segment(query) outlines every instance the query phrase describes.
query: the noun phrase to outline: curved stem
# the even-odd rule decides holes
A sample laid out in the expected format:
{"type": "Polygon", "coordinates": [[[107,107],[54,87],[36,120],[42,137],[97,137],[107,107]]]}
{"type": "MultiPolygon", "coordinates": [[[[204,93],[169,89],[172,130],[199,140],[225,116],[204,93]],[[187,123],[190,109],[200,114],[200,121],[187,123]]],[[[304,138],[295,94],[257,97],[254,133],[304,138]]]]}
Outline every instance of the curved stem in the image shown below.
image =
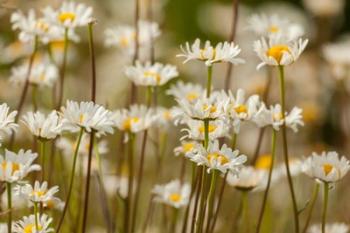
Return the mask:
{"type": "Polygon", "coordinates": [[[267,202],[268,195],[271,183],[272,176],[275,157],[276,143],[276,132],[274,129],[272,132],[272,140],[271,159],[271,165],[269,169],[268,179],[264,194],[263,199],[263,201],[259,216],[256,231],[256,233],[259,233],[261,228],[262,222],[264,215],[267,202]]]}
{"type": "Polygon", "coordinates": [[[214,203],[215,197],[215,193],[217,180],[218,174],[219,171],[215,170],[214,170],[212,174],[210,187],[208,197],[208,218],[206,227],[206,231],[204,232],[209,232],[210,224],[214,213],[213,212],[214,203]]]}
{"type": "Polygon", "coordinates": [[[68,28],[65,28],[64,37],[64,44],[63,59],[60,70],[60,76],[59,91],[58,102],[56,108],[57,109],[59,109],[62,104],[64,91],[64,84],[66,67],[68,51],[69,38],[68,37],[68,28]]]}
{"type": "Polygon", "coordinates": [[[77,158],[82,137],[84,132],[83,128],[81,128],[77,141],[77,142],[74,154],[73,159],[72,169],[70,177],[70,181],[67,195],[64,208],[59,222],[57,228],[56,233],[59,233],[63,223],[65,215],[68,209],[72,191],[73,187],[74,180],[76,167],[77,158]]]}
{"type": "Polygon", "coordinates": [[[12,194],[11,183],[7,182],[6,184],[7,188],[7,194],[8,210],[8,233],[12,233],[12,194]]]}
{"type": "MultiPolygon", "coordinates": [[[[283,122],[282,130],[283,140],[283,149],[284,159],[286,170],[288,183],[291,195],[292,201],[294,218],[295,228],[295,233],[299,233],[299,226],[298,209],[294,190],[293,183],[290,171],[289,164],[288,148],[287,139],[286,124],[285,120],[283,122]]],[[[285,105],[285,88],[284,71],[284,67],[280,65],[281,66],[278,66],[279,71],[280,87],[281,104],[282,118],[285,119],[285,115],[286,110],[285,105]]]]}
{"type": "Polygon", "coordinates": [[[208,65],[207,71],[208,75],[207,80],[207,93],[206,91],[207,98],[209,98],[211,93],[212,77],[212,73],[213,67],[211,64],[209,67],[208,65]]]}
{"type": "Polygon", "coordinates": [[[308,214],[306,220],[305,225],[303,229],[302,233],[306,233],[310,222],[314,207],[315,204],[317,199],[319,190],[319,186],[320,186],[318,182],[315,182],[314,190],[313,190],[310,206],[308,214]]]}
{"type": "Polygon", "coordinates": [[[323,204],[322,221],[322,233],[325,233],[326,223],[327,210],[328,204],[329,185],[327,182],[324,182],[324,200],[323,204]]]}
{"type": "Polygon", "coordinates": [[[45,145],[46,145],[45,141],[39,139],[40,149],[41,162],[42,166],[42,171],[41,175],[42,174],[41,178],[42,182],[44,181],[45,177],[45,145]]]}

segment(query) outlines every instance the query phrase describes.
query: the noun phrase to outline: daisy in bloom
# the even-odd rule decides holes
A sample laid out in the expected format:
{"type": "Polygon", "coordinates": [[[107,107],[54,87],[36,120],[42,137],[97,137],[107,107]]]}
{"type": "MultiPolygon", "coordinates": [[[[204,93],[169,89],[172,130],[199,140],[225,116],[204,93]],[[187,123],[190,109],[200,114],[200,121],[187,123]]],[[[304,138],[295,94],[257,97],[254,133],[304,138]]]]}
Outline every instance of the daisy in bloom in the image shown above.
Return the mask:
{"type": "MultiPolygon", "coordinates": [[[[125,51],[129,54],[134,54],[136,37],[135,26],[122,25],[114,28],[106,29],[105,34],[105,45],[108,47],[116,47],[121,49],[125,51]]],[[[158,23],[140,20],[138,23],[138,27],[139,31],[138,40],[139,46],[146,47],[150,45],[153,40],[160,36],[160,31],[158,23]]]]}
{"type": "Polygon", "coordinates": [[[46,203],[51,200],[55,198],[54,196],[59,190],[58,186],[53,186],[55,187],[48,188],[48,184],[46,181],[41,184],[40,185],[39,181],[35,181],[34,186],[30,185],[31,184],[26,184],[22,186],[17,186],[17,191],[18,195],[23,195],[27,198],[26,199],[34,203],[46,203]]]}
{"type": "Polygon", "coordinates": [[[290,128],[295,132],[297,132],[299,127],[304,125],[302,113],[302,109],[295,107],[288,113],[285,113],[285,118],[283,119],[281,107],[279,104],[275,104],[277,105],[271,106],[270,105],[270,109],[268,109],[263,105],[255,115],[253,120],[259,127],[263,127],[268,125],[272,125],[273,129],[278,131],[284,123],[284,119],[286,124],[286,127],[290,128]]]}
{"type": "Polygon", "coordinates": [[[303,0],[304,6],[312,13],[317,16],[325,17],[329,17],[337,15],[341,13],[344,9],[346,1],[344,0],[303,0]]]}
{"type": "MultiPolygon", "coordinates": [[[[326,224],[325,228],[325,232],[328,233],[348,233],[350,229],[348,225],[343,223],[333,223],[331,224],[326,224]]],[[[320,233],[322,232],[321,227],[321,225],[313,225],[309,228],[308,233],[320,233]]]]}
{"type": "Polygon", "coordinates": [[[136,85],[147,86],[161,86],[165,84],[170,80],[178,76],[178,72],[176,66],[170,65],[164,65],[160,63],[151,64],[149,61],[142,65],[138,60],[134,66],[130,66],[126,68],[125,73],[128,78],[136,85]]]}
{"type": "Polygon", "coordinates": [[[0,105],[0,145],[1,147],[1,142],[3,139],[5,137],[9,135],[10,135],[17,130],[18,126],[19,125],[15,123],[15,118],[17,114],[17,111],[14,111],[10,112],[10,110],[7,104],[5,103],[4,103],[0,105]]]}
{"type": "Polygon", "coordinates": [[[323,55],[327,61],[331,66],[332,70],[332,72],[337,79],[343,79],[347,77],[349,77],[348,72],[350,68],[350,59],[348,55],[350,52],[350,40],[346,40],[346,41],[337,42],[337,43],[328,44],[323,47],[323,55]]]}
{"type": "Polygon", "coordinates": [[[17,153],[11,151],[5,150],[5,155],[0,155],[0,181],[5,182],[13,183],[21,180],[28,175],[31,171],[38,171],[41,169],[39,165],[33,163],[37,157],[37,153],[32,153],[30,150],[25,151],[22,149],[17,153]]]}
{"type": "Polygon", "coordinates": [[[206,91],[201,85],[192,83],[184,83],[183,81],[179,81],[175,84],[171,86],[166,92],[167,95],[171,95],[172,96],[176,99],[181,99],[185,98],[186,99],[190,102],[194,102],[195,101],[200,97],[204,96],[206,92],[206,91]]]}
{"type": "Polygon", "coordinates": [[[280,17],[277,15],[267,15],[263,14],[257,15],[259,14],[255,14],[251,16],[248,22],[249,24],[248,28],[254,32],[259,36],[268,37],[279,36],[283,36],[291,40],[298,38],[304,34],[304,29],[300,25],[291,23],[287,19],[280,17]]]}
{"type": "Polygon", "coordinates": [[[197,141],[189,141],[185,140],[181,142],[181,146],[174,148],[174,153],[176,156],[190,154],[196,154],[195,150],[198,148],[199,144],[197,141]]]}
{"type": "Polygon", "coordinates": [[[308,158],[304,161],[303,166],[303,172],[312,178],[322,181],[326,183],[333,183],[338,181],[346,175],[350,168],[350,161],[343,156],[340,159],[337,152],[331,151],[333,152],[323,152],[320,154],[314,153],[308,158]]]}
{"type": "Polygon", "coordinates": [[[218,139],[214,141],[209,143],[209,145],[207,149],[204,148],[203,145],[199,145],[196,151],[197,154],[191,156],[191,160],[199,165],[204,165],[208,167],[207,171],[209,174],[211,170],[218,170],[223,173],[229,171],[233,174],[237,175],[241,168],[243,164],[247,161],[247,156],[240,154],[238,150],[233,150],[225,144],[220,148],[218,139]]]}
{"type": "Polygon", "coordinates": [[[54,232],[54,228],[50,228],[50,224],[51,224],[53,219],[46,215],[47,214],[42,214],[42,215],[38,217],[38,225],[39,231],[36,230],[35,217],[34,215],[26,216],[22,219],[14,223],[13,228],[13,232],[16,233],[45,233],[54,232]]]}
{"type": "Polygon", "coordinates": [[[81,128],[90,133],[93,130],[97,132],[97,136],[104,135],[108,133],[112,134],[114,131],[113,129],[114,125],[114,121],[112,116],[112,112],[106,109],[102,106],[94,103],[92,101],[88,102],[80,102],[80,103],[73,101],[68,100],[65,107],[61,107],[61,112],[63,119],[63,127],[68,130],[73,131],[77,131],[81,128]]]}
{"type": "Polygon", "coordinates": [[[39,112],[29,112],[24,115],[22,121],[32,134],[42,140],[49,140],[54,139],[61,134],[63,127],[62,119],[59,115],[57,111],[54,110],[49,114],[46,116],[42,113],[38,111],[39,112]]]}
{"type": "Polygon", "coordinates": [[[153,188],[152,193],[156,195],[155,196],[154,201],[169,205],[175,208],[180,208],[186,206],[189,202],[189,198],[191,189],[189,184],[187,183],[181,184],[180,180],[175,180],[163,185],[157,185],[153,188]]]}
{"type": "Polygon", "coordinates": [[[170,108],[158,107],[156,109],[157,121],[155,121],[156,126],[157,126],[160,128],[167,129],[173,122],[176,112],[177,111],[175,107],[170,108]]]}
{"type": "Polygon", "coordinates": [[[50,7],[47,7],[42,11],[44,16],[47,21],[55,25],[61,26],[65,28],[74,28],[78,27],[87,26],[92,20],[92,15],[93,11],[92,7],[89,7],[84,4],[70,1],[64,1],[58,9],[54,9],[50,7]]]}
{"type": "MultiPolygon", "coordinates": [[[[188,127],[181,130],[182,131],[186,133],[187,134],[180,139],[181,140],[187,139],[196,140],[204,140],[205,132],[205,130],[203,122],[201,121],[189,119],[185,122],[188,127]]],[[[215,120],[209,122],[208,133],[209,131],[209,140],[214,140],[218,138],[228,136],[229,131],[229,127],[227,126],[227,122],[226,122],[222,120],[215,120]]]]}
{"type": "Polygon", "coordinates": [[[254,167],[250,166],[243,166],[240,171],[238,177],[237,175],[230,172],[228,174],[227,179],[227,183],[232,186],[239,190],[245,191],[249,191],[254,189],[257,187],[262,185],[264,180],[265,180],[267,173],[262,170],[255,169],[254,167]]]}
{"type": "Polygon", "coordinates": [[[281,36],[275,36],[277,37],[272,37],[268,39],[262,38],[259,40],[254,42],[254,50],[262,61],[257,67],[257,70],[266,65],[275,66],[284,66],[289,65],[295,62],[299,57],[306,47],[308,43],[307,39],[304,40],[300,38],[299,39],[289,40],[286,39],[281,36]]]}
{"type": "Polygon", "coordinates": [[[238,45],[236,45],[232,42],[228,42],[218,43],[215,47],[211,45],[210,41],[206,41],[203,48],[201,47],[201,43],[200,39],[196,39],[194,43],[191,46],[187,41],[184,49],[181,45],[182,54],[177,55],[177,57],[184,57],[185,59],[184,63],[185,63],[191,60],[197,60],[205,62],[206,66],[210,66],[215,63],[228,62],[236,65],[246,62],[242,59],[237,57],[241,51],[238,45]]]}
{"type": "MultiPolygon", "coordinates": [[[[29,79],[30,84],[35,85],[39,87],[52,87],[57,80],[58,78],[58,70],[56,66],[50,63],[46,62],[37,62],[33,64],[31,72],[29,79]]],[[[10,82],[17,85],[24,85],[26,78],[28,70],[28,63],[24,63],[24,64],[14,67],[11,70],[10,82]]]]}

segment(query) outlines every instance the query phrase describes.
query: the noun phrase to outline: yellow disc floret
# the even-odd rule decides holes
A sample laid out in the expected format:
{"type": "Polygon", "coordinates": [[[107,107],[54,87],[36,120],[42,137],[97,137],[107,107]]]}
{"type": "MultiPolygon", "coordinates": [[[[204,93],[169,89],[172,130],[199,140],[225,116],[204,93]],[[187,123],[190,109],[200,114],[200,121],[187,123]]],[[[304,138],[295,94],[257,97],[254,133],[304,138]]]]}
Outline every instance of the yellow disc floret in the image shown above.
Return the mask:
{"type": "Polygon", "coordinates": [[[275,45],[268,49],[267,54],[268,57],[272,57],[273,58],[279,63],[281,62],[282,57],[284,53],[290,53],[290,49],[288,45],[283,45],[283,44],[281,45],[275,45]]]}

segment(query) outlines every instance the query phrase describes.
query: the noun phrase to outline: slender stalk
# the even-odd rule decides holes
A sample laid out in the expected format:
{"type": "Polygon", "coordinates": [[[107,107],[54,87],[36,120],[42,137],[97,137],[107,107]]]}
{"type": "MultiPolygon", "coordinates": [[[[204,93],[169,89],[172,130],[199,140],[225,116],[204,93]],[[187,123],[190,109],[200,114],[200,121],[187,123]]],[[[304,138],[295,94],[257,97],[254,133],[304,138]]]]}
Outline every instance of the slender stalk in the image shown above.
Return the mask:
{"type": "Polygon", "coordinates": [[[214,202],[215,198],[216,182],[217,184],[218,171],[216,170],[214,170],[212,174],[210,187],[208,197],[208,204],[209,202],[208,209],[208,218],[206,227],[206,231],[204,232],[209,232],[210,224],[214,213],[213,212],[214,202]]]}
{"type": "Polygon", "coordinates": [[[32,85],[32,98],[33,110],[36,111],[37,111],[38,107],[37,100],[37,93],[38,89],[37,85],[32,85]]]}
{"type": "Polygon", "coordinates": [[[196,223],[197,225],[196,229],[196,233],[201,233],[202,231],[205,214],[205,205],[207,198],[206,188],[207,180],[208,175],[207,175],[205,166],[203,169],[201,186],[199,211],[198,218],[196,223]]]}
{"type": "Polygon", "coordinates": [[[274,163],[275,159],[276,143],[276,134],[277,134],[275,130],[272,130],[272,138],[271,161],[271,165],[269,169],[268,179],[266,187],[264,192],[263,201],[259,216],[256,231],[256,233],[259,233],[260,231],[264,215],[267,203],[268,195],[270,189],[273,171],[274,163]]]}
{"type": "Polygon", "coordinates": [[[93,30],[93,26],[95,23],[95,21],[93,21],[88,24],[89,43],[89,46],[91,62],[91,67],[92,77],[91,84],[91,99],[94,103],[96,99],[96,73],[95,54],[94,47],[93,30]]]}
{"type": "MultiPolygon", "coordinates": [[[[299,226],[298,209],[294,190],[293,183],[290,171],[288,151],[286,122],[284,120],[282,128],[283,142],[283,148],[284,160],[287,174],[287,178],[290,191],[292,200],[294,218],[295,228],[295,233],[299,233],[299,226]]],[[[285,114],[286,110],[285,105],[285,89],[284,70],[284,66],[279,65],[281,66],[278,66],[279,71],[280,85],[281,107],[282,115],[282,119],[285,119],[285,114]]]]}
{"type": "Polygon", "coordinates": [[[188,217],[189,214],[192,201],[195,191],[197,185],[198,177],[199,172],[198,174],[196,167],[197,168],[195,163],[192,163],[192,172],[191,187],[191,191],[188,205],[187,205],[185,213],[184,218],[182,229],[182,233],[185,233],[187,229],[188,217]]]}
{"type": "Polygon", "coordinates": [[[176,225],[179,213],[179,209],[175,208],[173,208],[173,213],[172,217],[170,231],[168,232],[173,233],[177,232],[176,231],[176,225]]]}
{"type": "MultiPolygon", "coordinates": [[[[134,55],[132,61],[132,63],[134,66],[139,57],[139,27],[140,9],[140,0],[135,0],[135,15],[134,22],[135,32],[134,51],[134,55]]],[[[136,85],[132,82],[131,81],[130,92],[130,103],[132,104],[136,102],[137,98],[137,89],[136,85]]]]}
{"type": "Polygon", "coordinates": [[[34,202],[34,211],[35,225],[36,231],[39,232],[39,228],[38,217],[38,203],[36,202],[34,202]]]}
{"type": "Polygon", "coordinates": [[[68,46],[69,42],[68,33],[69,28],[65,28],[64,37],[64,45],[63,58],[60,70],[59,91],[58,101],[56,107],[56,109],[59,109],[62,104],[64,91],[64,85],[65,77],[66,67],[68,52],[68,46]]]}
{"type": "Polygon", "coordinates": [[[7,188],[7,194],[8,210],[8,233],[12,233],[12,190],[11,185],[12,187],[11,183],[7,182],[6,184],[7,188]]]}
{"type": "Polygon", "coordinates": [[[323,204],[322,221],[322,233],[327,233],[325,232],[326,226],[326,222],[327,210],[328,204],[329,188],[329,184],[326,182],[324,182],[324,200],[323,204]]]}
{"type": "Polygon", "coordinates": [[[209,98],[211,93],[212,79],[212,75],[213,67],[211,64],[209,67],[208,65],[207,71],[208,75],[207,80],[207,93],[206,91],[207,98],[209,98]]]}
{"type": "Polygon", "coordinates": [[[197,213],[198,209],[198,205],[200,197],[200,194],[202,190],[202,184],[201,186],[202,180],[202,175],[205,171],[206,172],[204,167],[203,166],[196,170],[198,170],[198,181],[197,190],[195,198],[194,208],[192,216],[191,231],[189,232],[193,233],[195,228],[196,222],[197,213]]]}
{"type": "Polygon", "coordinates": [[[248,191],[243,191],[242,194],[242,219],[240,228],[240,232],[243,233],[248,233],[249,229],[249,222],[248,224],[249,219],[249,215],[248,200],[248,191]]]}
{"type": "Polygon", "coordinates": [[[41,178],[42,182],[44,181],[45,177],[45,150],[46,142],[44,140],[40,140],[40,138],[38,141],[40,145],[40,152],[41,160],[42,168],[41,172],[42,170],[41,176],[42,174],[41,178]]]}
{"type": "Polygon", "coordinates": [[[130,224],[129,226],[130,220],[130,212],[132,204],[133,187],[134,175],[134,157],[134,145],[135,135],[131,133],[129,135],[129,140],[128,145],[129,143],[128,156],[128,170],[129,174],[128,181],[128,192],[127,197],[125,203],[124,225],[124,231],[125,233],[129,233],[130,231],[130,224]]]}
{"type": "Polygon", "coordinates": [[[67,196],[65,201],[65,205],[59,222],[57,226],[57,228],[56,233],[60,233],[59,232],[62,226],[64,219],[65,216],[69,206],[69,204],[71,197],[73,186],[75,174],[77,158],[81,141],[84,131],[84,130],[85,129],[81,128],[77,141],[77,146],[76,146],[73,158],[72,171],[71,170],[70,181],[67,196]]]}
{"type": "Polygon", "coordinates": [[[207,149],[209,144],[209,120],[205,119],[203,122],[204,126],[204,145],[205,149],[207,149]]]}
{"type": "Polygon", "coordinates": [[[318,196],[319,190],[320,185],[319,184],[318,182],[315,182],[314,190],[313,190],[310,206],[308,214],[306,220],[305,225],[303,229],[302,233],[306,233],[310,222],[314,207],[315,204],[318,196]]]}

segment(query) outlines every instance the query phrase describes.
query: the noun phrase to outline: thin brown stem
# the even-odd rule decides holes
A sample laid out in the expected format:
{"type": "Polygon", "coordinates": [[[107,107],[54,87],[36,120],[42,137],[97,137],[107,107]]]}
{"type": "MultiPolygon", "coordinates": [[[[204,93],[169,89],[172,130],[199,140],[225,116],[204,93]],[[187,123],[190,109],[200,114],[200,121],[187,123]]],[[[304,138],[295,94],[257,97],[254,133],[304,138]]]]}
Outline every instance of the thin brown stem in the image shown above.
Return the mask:
{"type": "Polygon", "coordinates": [[[63,101],[64,89],[64,83],[65,79],[66,67],[68,52],[68,46],[69,42],[68,33],[69,28],[65,28],[64,39],[64,45],[63,58],[60,70],[60,78],[59,82],[58,101],[56,107],[56,109],[59,109],[61,106],[63,101]]]}

